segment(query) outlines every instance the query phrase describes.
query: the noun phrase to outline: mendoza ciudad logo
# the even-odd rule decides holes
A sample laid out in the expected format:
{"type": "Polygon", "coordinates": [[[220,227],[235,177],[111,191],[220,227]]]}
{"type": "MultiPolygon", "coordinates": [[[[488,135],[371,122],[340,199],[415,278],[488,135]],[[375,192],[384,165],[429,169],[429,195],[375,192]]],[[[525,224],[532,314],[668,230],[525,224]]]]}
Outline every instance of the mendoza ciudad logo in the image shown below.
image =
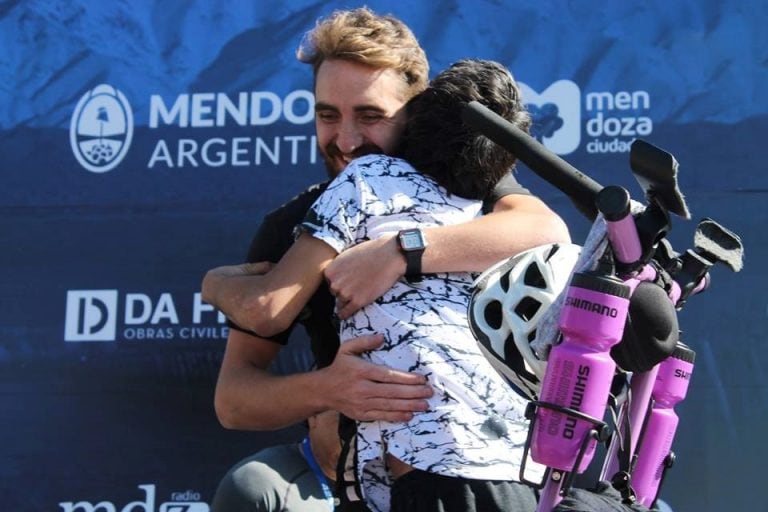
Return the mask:
{"type": "Polygon", "coordinates": [[[71,118],[70,129],[70,142],[73,153],[81,166],[94,173],[102,173],[110,171],[122,161],[130,146],[133,133],[133,117],[130,105],[122,92],[107,84],[101,84],[86,92],[80,99],[71,118]]]}

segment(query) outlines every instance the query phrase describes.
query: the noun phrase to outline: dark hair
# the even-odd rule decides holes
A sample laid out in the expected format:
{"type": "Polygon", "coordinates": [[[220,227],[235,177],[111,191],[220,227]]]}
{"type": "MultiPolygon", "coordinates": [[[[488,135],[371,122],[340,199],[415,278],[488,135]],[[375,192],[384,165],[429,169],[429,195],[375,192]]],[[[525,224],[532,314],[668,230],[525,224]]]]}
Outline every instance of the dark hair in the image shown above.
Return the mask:
{"type": "Polygon", "coordinates": [[[473,100],[479,102],[526,132],[530,126],[530,117],[522,104],[520,91],[511,73],[502,65],[495,61],[466,59],[455,63],[434,78],[427,89],[410,100],[407,106],[408,118],[400,153],[408,161],[419,171],[432,177],[450,193],[472,199],[485,199],[500,179],[514,167],[517,157],[481,134],[465,125],[461,118],[461,106],[473,100]]]}

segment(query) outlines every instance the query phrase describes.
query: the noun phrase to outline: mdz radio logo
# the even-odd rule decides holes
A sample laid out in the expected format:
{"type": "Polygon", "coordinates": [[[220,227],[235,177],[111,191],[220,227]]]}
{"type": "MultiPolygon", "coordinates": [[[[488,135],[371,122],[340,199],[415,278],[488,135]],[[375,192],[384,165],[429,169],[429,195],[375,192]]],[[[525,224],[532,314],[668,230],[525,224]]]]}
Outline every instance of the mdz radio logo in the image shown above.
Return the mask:
{"type": "Polygon", "coordinates": [[[208,504],[200,500],[200,494],[194,491],[176,492],[171,494],[171,500],[156,505],[156,486],[152,484],[144,484],[137,487],[144,492],[144,498],[127,504],[122,507],[114,502],[105,500],[94,503],[89,501],[72,501],[59,503],[60,512],[209,512],[210,508],[208,504]]]}
{"type": "Polygon", "coordinates": [[[71,290],[67,291],[64,338],[68,342],[99,342],[123,340],[129,341],[226,339],[228,332],[225,316],[203,301],[199,292],[184,300],[177,299],[169,292],[152,295],[141,293],[120,293],[115,289],[102,290],[71,290]]]}

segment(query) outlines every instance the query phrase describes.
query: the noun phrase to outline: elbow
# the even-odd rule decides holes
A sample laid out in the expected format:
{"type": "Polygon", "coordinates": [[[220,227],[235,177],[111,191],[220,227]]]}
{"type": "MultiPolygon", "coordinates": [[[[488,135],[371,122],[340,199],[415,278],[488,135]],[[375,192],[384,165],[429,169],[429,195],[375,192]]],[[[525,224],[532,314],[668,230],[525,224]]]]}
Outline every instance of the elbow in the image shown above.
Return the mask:
{"type": "Polygon", "coordinates": [[[549,208],[547,208],[538,213],[535,218],[535,235],[536,245],[545,245],[557,243],[571,243],[571,236],[567,225],[561,217],[549,208]]]}
{"type": "Polygon", "coordinates": [[[260,414],[253,411],[249,411],[245,404],[238,400],[236,396],[228,396],[217,389],[214,400],[214,407],[216,416],[219,423],[224,429],[236,431],[267,431],[290,426],[287,424],[278,423],[275,421],[270,421],[270,415],[266,414],[260,414]]]}
{"type": "Polygon", "coordinates": [[[254,431],[267,430],[258,425],[244,421],[237,412],[237,410],[230,407],[217,401],[215,403],[215,408],[216,416],[220,424],[224,429],[236,431],[254,431]]]}
{"type": "Polygon", "coordinates": [[[570,243],[572,239],[567,225],[559,215],[552,213],[550,216],[548,223],[547,235],[549,239],[546,243],[570,243]]]}
{"type": "Polygon", "coordinates": [[[249,328],[258,335],[266,338],[274,336],[286,330],[290,327],[290,323],[275,304],[266,296],[262,295],[254,298],[247,304],[245,309],[249,312],[250,323],[249,328]]]}
{"type": "Polygon", "coordinates": [[[209,270],[204,277],[201,284],[201,297],[203,301],[217,308],[215,291],[216,289],[216,284],[218,280],[218,274],[213,270],[209,270]]]}
{"type": "Polygon", "coordinates": [[[235,401],[227,393],[224,385],[220,381],[216,386],[214,398],[214,408],[217,419],[223,428],[231,430],[235,430],[239,429],[240,425],[237,412],[238,408],[235,401]]]}
{"type": "Polygon", "coordinates": [[[217,391],[214,401],[214,407],[216,416],[221,426],[226,429],[231,430],[238,430],[238,425],[237,418],[232,409],[224,398],[221,397],[217,391]]]}
{"type": "Polygon", "coordinates": [[[214,399],[214,408],[216,416],[221,426],[228,430],[260,430],[260,426],[246,420],[243,413],[242,407],[234,397],[228,396],[217,387],[214,399]]]}
{"type": "Polygon", "coordinates": [[[282,323],[267,319],[264,320],[258,320],[251,323],[253,324],[252,331],[257,335],[264,338],[270,338],[277,335],[291,327],[282,323]]]}

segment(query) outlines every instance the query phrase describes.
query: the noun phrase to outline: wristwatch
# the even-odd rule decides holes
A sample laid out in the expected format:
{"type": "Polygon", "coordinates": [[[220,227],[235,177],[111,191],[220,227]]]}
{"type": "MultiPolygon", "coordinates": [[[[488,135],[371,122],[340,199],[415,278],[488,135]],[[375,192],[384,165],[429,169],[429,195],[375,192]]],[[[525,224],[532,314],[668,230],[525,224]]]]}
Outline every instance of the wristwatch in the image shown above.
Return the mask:
{"type": "Polygon", "coordinates": [[[406,269],[405,278],[410,283],[420,282],[422,279],[422,257],[427,244],[421,229],[413,228],[415,229],[407,229],[399,231],[398,236],[399,247],[406,259],[406,269]]]}

